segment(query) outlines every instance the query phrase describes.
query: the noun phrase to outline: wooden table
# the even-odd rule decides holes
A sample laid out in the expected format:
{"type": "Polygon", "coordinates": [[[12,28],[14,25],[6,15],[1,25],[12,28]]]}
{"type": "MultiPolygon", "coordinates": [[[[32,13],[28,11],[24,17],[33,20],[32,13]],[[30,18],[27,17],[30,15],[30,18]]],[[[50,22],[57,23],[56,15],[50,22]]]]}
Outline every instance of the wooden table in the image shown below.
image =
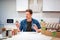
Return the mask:
{"type": "MultiPolygon", "coordinates": [[[[47,35],[48,36],[52,36],[52,32],[51,32],[47,30],[43,31],[41,31],[41,33],[47,35]]],[[[56,32],[56,37],[59,37],[60,39],[60,32],[56,32]]]]}
{"type": "Polygon", "coordinates": [[[52,32],[51,32],[47,30],[43,31],[41,29],[41,33],[47,36],[51,36],[52,38],[52,40],[60,40],[60,32],[56,32],[56,37],[52,37],[52,32]]]}

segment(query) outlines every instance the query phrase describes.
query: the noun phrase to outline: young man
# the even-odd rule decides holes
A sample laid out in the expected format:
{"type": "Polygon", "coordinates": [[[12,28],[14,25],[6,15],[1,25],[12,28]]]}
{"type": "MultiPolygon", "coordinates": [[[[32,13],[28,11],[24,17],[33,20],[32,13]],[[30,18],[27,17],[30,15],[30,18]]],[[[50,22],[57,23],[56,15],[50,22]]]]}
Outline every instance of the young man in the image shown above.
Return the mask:
{"type": "Polygon", "coordinates": [[[26,19],[22,20],[20,24],[20,31],[24,30],[22,31],[26,32],[28,31],[29,32],[39,32],[41,28],[41,27],[38,21],[32,18],[32,15],[33,13],[31,9],[27,9],[26,12],[26,19]]]}

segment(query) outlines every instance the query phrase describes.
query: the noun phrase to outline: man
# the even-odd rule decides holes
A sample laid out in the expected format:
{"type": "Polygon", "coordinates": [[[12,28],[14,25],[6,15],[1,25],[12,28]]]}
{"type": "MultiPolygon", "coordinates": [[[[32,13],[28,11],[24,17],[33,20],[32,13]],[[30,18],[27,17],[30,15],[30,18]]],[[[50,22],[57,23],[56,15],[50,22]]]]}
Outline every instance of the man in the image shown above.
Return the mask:
{"type": "Polygon", "coordinates": [[[27,9],[26,12],[26,19],[22,20],[20,24],[20,31],[24,30],[22,31],[26,32],[27,31],[30,32],[39,32],[41,28],[41,27],[38,21],[32,18],[32,15],[33,13],[31,9],[27,9]]]}

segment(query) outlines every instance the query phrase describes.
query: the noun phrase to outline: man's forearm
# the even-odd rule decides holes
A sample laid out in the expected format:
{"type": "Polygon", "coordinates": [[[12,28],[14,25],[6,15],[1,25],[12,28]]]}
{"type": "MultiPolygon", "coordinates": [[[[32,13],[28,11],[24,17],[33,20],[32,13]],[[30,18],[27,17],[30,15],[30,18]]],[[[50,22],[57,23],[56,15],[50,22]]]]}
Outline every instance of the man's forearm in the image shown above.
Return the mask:
{"type": "Polygon", "coordinates": [[[39,32],[37,33],[41,32],[41,29],[37,29],[36,32],[39,32]]]}

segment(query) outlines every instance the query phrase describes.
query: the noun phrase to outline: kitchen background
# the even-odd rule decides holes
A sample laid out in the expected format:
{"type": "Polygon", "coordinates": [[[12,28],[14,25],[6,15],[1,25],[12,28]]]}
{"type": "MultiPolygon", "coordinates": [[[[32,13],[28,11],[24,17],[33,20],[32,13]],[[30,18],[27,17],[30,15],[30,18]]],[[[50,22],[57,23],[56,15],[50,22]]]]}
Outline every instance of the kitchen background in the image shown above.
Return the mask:
{"type": "MultiPolygon", "coordinates": [[[[25,18],[25,13],[23,12],[17,12],[16,9],[16,0],[0,0],[0,24],[7,24],[6,21],[7,23],[7,19],[14,19],[14,24],[17,19],[19,22],[23,19],[25,18]]],[[[57,23],[59,23],[60,13],[43,13],[42,11],[40,12],[33,13],[32,17],[36,19],[40,22],[41,19],[44,19],[45,23],[46,22],[54,23],[52,22],[57,23]]],[[[54,2],[54,1],[53,0],[53,2],[54,2]]],[[[59,3],[60,3],[60,2],[59,1],[59,3]]],[[[25,3],[24,2],[24,4],[25,4],[25,3]]],[[[59,6],[60,6],[60,5],[59,4],[59,6]]],[[[34,10],[35,10],[35,9],[34,8],[34,10]]]]}

